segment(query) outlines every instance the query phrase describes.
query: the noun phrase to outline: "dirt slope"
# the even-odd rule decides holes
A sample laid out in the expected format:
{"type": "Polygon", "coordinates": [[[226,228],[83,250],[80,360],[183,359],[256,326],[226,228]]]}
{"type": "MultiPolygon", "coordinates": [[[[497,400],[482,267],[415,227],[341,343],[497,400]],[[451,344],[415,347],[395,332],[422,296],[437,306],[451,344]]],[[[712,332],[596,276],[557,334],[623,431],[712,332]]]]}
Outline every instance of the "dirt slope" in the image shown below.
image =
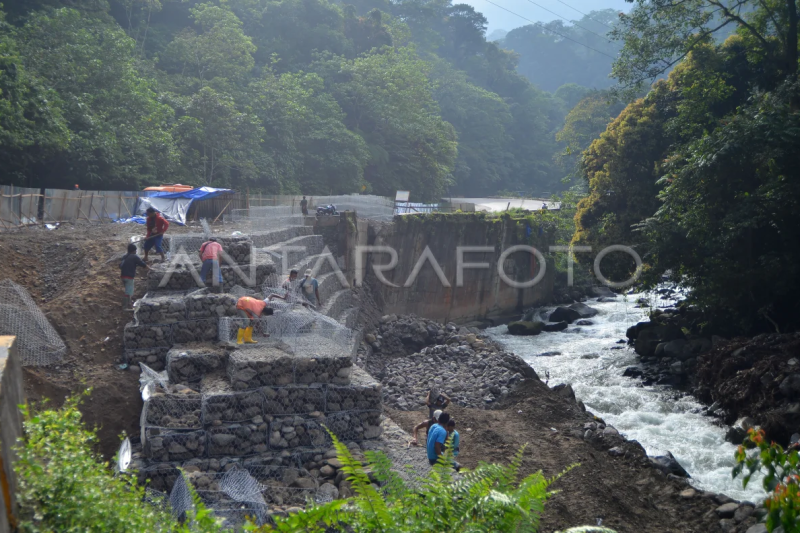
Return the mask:
{"type": "Polygon", "coordinates": [[[44,229],[29,229],[15,233],[3,233],[0,242],[0,276],[11,279],[26,288],[67,344],[68,352],[63,363],[50,367],[24,367],[25,390],[32,403],[47,398],[59,405],[69,393],[92,387],[94,392],[84,402],[82,410],[88,423],[99,427],[100,449],[108,458],[115,453],[119,443],[119,436],[124,430],[129,434],[137,432],[141,400],[138,390],[138,378],[133,373],[117,369],[122,353],[122,331],[133,314],[120,308],[122,294],[117,261],[106,262],[114,255],[124,251],[129,236],[140,233],[142,228],[135,225],[110,224],[100,226],[64,227],[51,231],[44,229]]]}
{"type": "MultiPolygon", "coordinates": [[[[574,463],[581,463],[552,487],[562,491],[550,500],[545,509],[542,532],[550,532],[579,525],[596,525],[598,520],[621,533],[702,533],[719,530],[718,518],[712,511],[719,505],[710,496],[680,497],[679,493],[688,487],[683,481],[671,480],[649,465],[647,460],[637,453],[635,444],[625,444],[626,456],[613,458],[605,445],[583,441],[580,429],[587,420],[586,415],[577,406],[552,392],[541,381],[529,383],[499,410],[466,409],[455,406],[447,409],[456,420],[461,437],[460,463],[468,467],[475,467],[479,461],[506,462],[522,445],[527,444],[522,469],[524,475],[540,470],[550,478],[574,463]]],[[[387,414],[408,432],[427,416],[426,412],[395,411],[387,409],[387,414]]]]}

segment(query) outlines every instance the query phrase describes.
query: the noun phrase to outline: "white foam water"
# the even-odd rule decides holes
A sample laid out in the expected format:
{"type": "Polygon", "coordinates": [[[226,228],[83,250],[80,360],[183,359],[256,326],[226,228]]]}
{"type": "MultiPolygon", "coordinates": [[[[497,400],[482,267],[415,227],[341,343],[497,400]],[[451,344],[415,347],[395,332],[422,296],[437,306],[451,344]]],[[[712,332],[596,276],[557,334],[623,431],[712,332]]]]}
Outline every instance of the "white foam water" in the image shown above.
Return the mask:
{"type": "Polygon", "coordinates": [[[638,441],[652,457],[670,451],[692,477],[691,484],[698,489],[722,493],[737,500],[760,501],[765,495],[759,479],[753,479],[746,489],[742,488],[741,477],[733,479],[731,475],[735,446],[725,440],[725,430],[713,418],[703,414],[703,406],[693,396],[662,386],[643,386],[640,380],[623,377],[624,368],[638,363],[635,352],[618,341],[624,339],[628,327],[646,318],[646,309],[635,308],[633,303],[642,295],[630,295],[611,302],[585,302],[599,311],[589,327],[572,325],[563,332],[544,332],[537,336],[513,336],[508,334],[506,325],[487,329],[486,333],[530,364],[542,380],[549,379],[550,387],[563,382],[571,384],[577,396],[590,411],[618,429],[626,438],[638,441]],[[561,352],[553,356],[539,356],[547,352],[561,352]]]}

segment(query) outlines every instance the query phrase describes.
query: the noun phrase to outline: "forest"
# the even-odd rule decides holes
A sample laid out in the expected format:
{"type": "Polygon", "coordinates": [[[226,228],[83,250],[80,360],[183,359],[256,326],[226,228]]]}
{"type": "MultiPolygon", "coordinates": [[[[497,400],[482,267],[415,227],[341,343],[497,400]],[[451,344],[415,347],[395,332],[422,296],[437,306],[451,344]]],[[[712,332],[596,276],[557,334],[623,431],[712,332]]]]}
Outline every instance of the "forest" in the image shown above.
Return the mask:
{"type": "MultiPolygon", "coordinates": [[[[540,79],[532,74],[549,67],[536,62],[541,52],[512,50],[531,35],[523,28],[511,33],[503,46],[485,40],[486,19],[469,6],[445,0],[360,0],[344,5],[323,0],[64,0],[8,0],[0,15],[0,182],[31,187],[134,190],[146,185],[169,183],[231,187],[268,193],[338,194],[359,192],[392,196],[397,189],[412,190],[412,200],[429,201],[446,194],[483,195],[497,192],[548,195],[567,188],[579,154],[612,117],[599,89],[607,87],[611,65],[589,55],[559,75],[540,79]],[[578,113],[603,108],[602,120],[567,116],[580,102],[578,113]]],[[[589,49],[561,39],[548,45],[576,58],[589,49]]],[[[610,13],[598,13],[596,19],[609,21],[610,13]]],[[[609,28],[592,21],[599,32],[609,28]]]]}
{"type": "MultiPolygon", "coordinates": [[[[794,331],[800,326],[800,274],[798,264],[800,177],[797,162],[800,155],[800,85],[798,78],[798,8],[796,0],[636,0],[630,13],[622,17],[611,35],[623,45],[612,69],[618,84],[613,91],[631,102],[579,158],[579,173],[589,190],[578,206],[573,244],[600,248],[620,242],[633,247],[643,260],[645,281],[653,288],[666,278],[691,289],[688,302],[706,312],[699,329],[733,335],[794,331]],[[643,88],[650,90],[643,98],[633,98],[643,88]]],[[[634,269],[633,261],[621,254],[604,262],[604,268],[616,269],[617,279],[625,279],[634,269]]]]}

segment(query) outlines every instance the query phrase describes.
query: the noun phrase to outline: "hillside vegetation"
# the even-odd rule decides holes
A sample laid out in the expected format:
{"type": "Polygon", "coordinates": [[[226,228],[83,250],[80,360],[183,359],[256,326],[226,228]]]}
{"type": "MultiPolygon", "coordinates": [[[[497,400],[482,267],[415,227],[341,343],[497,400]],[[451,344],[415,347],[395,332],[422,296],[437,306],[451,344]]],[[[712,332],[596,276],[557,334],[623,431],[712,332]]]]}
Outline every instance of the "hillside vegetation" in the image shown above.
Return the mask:
{"type": "Polygon", "coordinates": [[[162,182],[235,187],[266,192],[319,194],[365,192],[392,196],[397,189],[411,189],[414,200],[435,200],[444,193],[478,195],[507,191],[550,194],[566,187],[560,181],[572,169],[557,158],[565,146],[555,139],[568,112],[588,90],[571,86],[553,95],[535,86],[515,70],[519,56],[485,40],[486,19],[468,5],[439,0],[433,2],[365,0],[343,5],[323,0],[230,0],[226,1],[110,0],[6,0],[0,21],[0,182],[26,186],[131,189],[162,182]]]}

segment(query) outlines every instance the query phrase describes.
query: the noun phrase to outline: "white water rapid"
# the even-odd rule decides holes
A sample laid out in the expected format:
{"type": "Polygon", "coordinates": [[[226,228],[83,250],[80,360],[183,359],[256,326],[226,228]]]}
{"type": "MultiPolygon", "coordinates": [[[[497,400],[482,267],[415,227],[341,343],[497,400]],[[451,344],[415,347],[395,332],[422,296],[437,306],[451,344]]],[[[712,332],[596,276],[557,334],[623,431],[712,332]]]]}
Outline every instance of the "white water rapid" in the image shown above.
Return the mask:
{"type": "Polygon", "coordinates": [[[651,456],[662,455],[669,450],[692,477],[691,482],[695,488],[725,494],[737,500],[760,501],[765,496],[759,479],[753,479],[746,490],[742,489],[741,477],[732,480],[733,455],[736,447],[724,439],[725,429],[717,425],[712,417],[703,415],[703,406],[694,397],[663,386],[643,386],[639,380],[621,376],[626,368],[638,362],[634,350],[616,342],[625,338],[626,328],[644,319],[646,310],[633,307],[639,295],[629,295],[625,300],[620,295],[615,302],[599,302],[592,300],[585,303],[598,310],[599,314],[591,319],[592,326],[571,326],[563,332],[544,332],[537,336],[508,336],[506,325],[487,329],[487,334],[530,364],[543,381],[549,372],[549,386],[568,382],[590,411],[618,429],[628,440],[637,440],[651,456]],[[561,352],[554,356],[539,356],[547,352],[561,352]]]}

